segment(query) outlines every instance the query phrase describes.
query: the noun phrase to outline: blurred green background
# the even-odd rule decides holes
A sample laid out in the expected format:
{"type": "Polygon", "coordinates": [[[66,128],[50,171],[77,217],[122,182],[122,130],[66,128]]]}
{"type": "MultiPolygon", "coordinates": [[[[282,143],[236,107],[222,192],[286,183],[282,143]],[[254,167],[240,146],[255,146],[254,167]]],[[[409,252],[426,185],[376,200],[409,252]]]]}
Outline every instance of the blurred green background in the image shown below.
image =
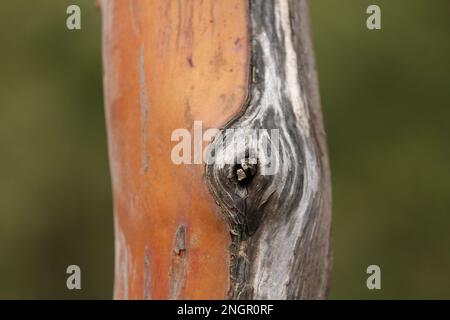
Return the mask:
{"type": "MultiPolygon", "coordinates": [[[[371,0],[312,0],[312,16],[323,108],[328,138],[333,181],[333,231],[334,265],[331,298],[408,299],[450,298],[450,169],[450,107],[450,0],[371,0]],[[382,31],[369,31],[365,26],[369,4],[379,4],[382,10],[382,31]],[[372,264],[380,265],[382,272],[382,289],[370,291],[366,288],[366,267],[372,264]]],[[[78,299],[111,299],[113,284],[113,233],[111,195],[102,94],[101,37],[101,17],[94,0],[24,0],[2,2],[0,15],[0,299],[78,299]],[[70,31],[65,28],[66,9],[69,4],[79,4],[82,10],[82,31],[70,31]],[[66,290],[66,267],[71,264],[81,265],[82,273],[82,291],[66,290]]]]}

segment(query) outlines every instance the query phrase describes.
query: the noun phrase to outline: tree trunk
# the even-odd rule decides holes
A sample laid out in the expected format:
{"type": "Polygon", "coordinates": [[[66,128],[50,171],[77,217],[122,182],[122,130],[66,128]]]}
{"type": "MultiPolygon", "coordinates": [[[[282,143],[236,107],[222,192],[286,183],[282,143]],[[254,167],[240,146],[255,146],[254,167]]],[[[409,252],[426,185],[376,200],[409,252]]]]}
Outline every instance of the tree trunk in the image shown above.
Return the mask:
{"type": "Polygon", "coordinates": [[[331,263],[330,244],[331,200],[329,168],[310,32],[308,5],[306,0],[114,0],[102,0],[101,4],[103,19],[104,86],[110,162],[114,200],[116,261],[114,298],[120,299],[277,299],[326,298],[331,263]],[[193,138],[179,155],[185,163],[174,161],[174,148],[180,132],[192,132],[193,138]],[[260,140],[249,140],[247,132],[275,133],[263,136],[269,149],[261,148],[260,140]],[[214,137],[205,133],[212,128],[219,128],[214,137]],[[234,162],[220,161],[233,155],[234,162]],[[195,156],[186,155],[191,146],[195,156]]]}

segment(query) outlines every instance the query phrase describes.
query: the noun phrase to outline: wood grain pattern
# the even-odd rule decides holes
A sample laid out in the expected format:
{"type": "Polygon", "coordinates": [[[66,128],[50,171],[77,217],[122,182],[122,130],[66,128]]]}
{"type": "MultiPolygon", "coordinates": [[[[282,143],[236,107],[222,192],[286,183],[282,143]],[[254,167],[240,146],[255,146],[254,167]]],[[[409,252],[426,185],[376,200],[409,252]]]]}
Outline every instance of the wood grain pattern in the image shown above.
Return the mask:
{"type": "Polygon", "coordinates": [[[247,96],[249,55],[248,10],[247,2],[243,0],[222,0],[208,1],[186,0],[181,1],[153,0],[104,0],[100,2],[103,18],[103,40],[104,86],[110,162],[114,200],[116,245],[115,299],[209,299],[226,297],[229,287],[229,230],[203,179],[204,165],[174,165],[171,160],[171,133],[178,128],[192,129],[194,120],[203,121],[203,128],[219,128],[240,111],[247,96]]]}
{"type": "Polygon", "coordinates": [[[233,243],[231,255],[231,277],[232,283],[230,296],[235,299],[277,299],[326,298],[330,266],[330,250],[329,239],[331,216],[330,204],[331,200],[329,173],[314,64],[309,28],[307,1],[271,0],[262,1],[250,0],[250,9],[252,36],[252,71],[253,77],[250,89],[250,98],[244,114],[237,117],[223,130],[220,138],[215,140],[216,159],[226,158],[233,154],[235,145],[226,141],[245,141],[247,129],[278,129],[280,135],[270,141],[279,145],[279,150],[269,165],[279,168],[275,174],[268,171],[269,164],[260,162],[270,154],[270,150],[261,148],[261,144],[241,143],[238,147],[236,160],[245,159],[249,153],[257,156],[257,173],[247,185],[240,184],[233,174],[237,167],[229,161],[215,162],[206,168],[207,181],[210,189],[220,206],[233,234],[233,243]]]}

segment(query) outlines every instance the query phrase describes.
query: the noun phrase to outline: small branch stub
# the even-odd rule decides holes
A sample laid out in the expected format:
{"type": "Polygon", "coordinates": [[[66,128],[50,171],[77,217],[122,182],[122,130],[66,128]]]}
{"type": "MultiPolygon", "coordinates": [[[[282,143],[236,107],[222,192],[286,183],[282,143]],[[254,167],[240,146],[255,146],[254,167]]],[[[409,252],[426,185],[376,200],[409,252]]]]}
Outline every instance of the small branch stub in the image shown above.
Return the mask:
{"type": "Polygon", "coordinates": [[[236,177],[237,181],[242,185],[245,185],[249,183],[255,175],[257,171],[257,159],[255,158],[245,158],[241,160],[240,164],[237,165],[235,169],[236,177]]]}

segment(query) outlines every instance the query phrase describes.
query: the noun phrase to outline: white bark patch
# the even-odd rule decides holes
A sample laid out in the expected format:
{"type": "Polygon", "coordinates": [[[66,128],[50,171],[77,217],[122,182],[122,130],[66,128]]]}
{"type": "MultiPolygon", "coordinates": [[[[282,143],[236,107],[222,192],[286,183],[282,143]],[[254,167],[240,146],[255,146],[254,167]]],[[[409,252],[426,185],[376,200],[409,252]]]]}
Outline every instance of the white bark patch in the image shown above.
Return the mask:
{"type": "Polygon", "coordinates": [[[297,54],[294,48],[290,23],[290,19],[289,4],[288,0],[277,0],[275,3],[276,16],[279,23],[284,34],[284,46],[286,54],[285,60],[286,82],[286,87],[292,102],[294,113],[296,116],[299,123],[302,127],[306,136],[309,136],[309,114],[307,109],[303,100],[301,85],[299,81],[298,68],[297,54]]]}
{"type": "MultiPolygon", "coordinates": [[[[305,161],[303,171],[304,175],[302,197],[298,206],[292,214],[292,218],[288,224],[281,225],[280,229],[273,235],[271,226],[264,225],[260,242],[259,251],[255,260],[255,274],[253,286],[255,298],[287,299],[287,286],[291,276],[287,271],[292,264],[292,259],[295,255],[297,240],[302,236],[305,217],[308,211],[308,207],[317,191],[319,180],[319,174],[314,149],[304,148],[305,161]]],[[[298,72],[298,65],[297,56],[293,46],[292,33],[290,26],[289,4],[287,0],[275,0],[275,14],[278,37],[283,40],[285,52],[285,65],[286,83],[281,84],[280,79],[277,75],[273,61],[277,60],[271,49],[271,44],[265,33],[261,33],[259,41],[264,52],[265,78],[266,83],[262,107],[268,107],[273,106],[279,113],[283,115],[283,106],[280,97],[281,89],[285,88],[301,130],[301,134],[306,146],[309,135],[309,117],[303,101],[298,72]]],[[[284,165],[292,169],[298,165],[297,161],[289,162],[285,161],[284,165]]],[[[291,147],[295,142],[287,135],[291,147]]]]}

